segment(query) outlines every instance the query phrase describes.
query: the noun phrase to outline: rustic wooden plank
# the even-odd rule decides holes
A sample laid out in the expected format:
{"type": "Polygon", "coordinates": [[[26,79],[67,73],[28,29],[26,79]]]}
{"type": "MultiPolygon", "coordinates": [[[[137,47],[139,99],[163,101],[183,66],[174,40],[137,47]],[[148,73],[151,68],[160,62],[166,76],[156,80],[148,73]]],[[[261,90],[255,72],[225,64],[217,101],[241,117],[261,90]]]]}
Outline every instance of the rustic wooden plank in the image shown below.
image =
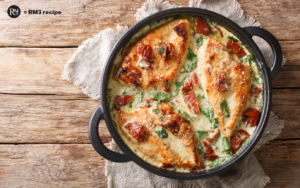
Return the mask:
{"type": "Polygon", "coordinates": [[[299,177],[300,171],[299,155],[300,153],[300,140],[291,140],[281,141],[277,140],[271,142],[271,143],[261,147],[255,154],[260,164],[261,164],[267,175],[269,175],[271,179],[271,182],[267,184],[266,188],[272,187],[289,188],[299,187],[300,181],[299,177]]]}
{"type": "Polygon", "coordinates": [[[61,81],[64,66],[76,50],[76,48],[66,49],[46,49],[6,48],[0,48],[0,93],[8,93],[53,94],[57,94],[61,95],[68,94],[76,95],[83,97],[84,95],[82,91],[66,81],[61,81]]]}
{"type": "MultiPolygon", "coordinates": [[[[1,187],[103,187],[107,187],[107,180],[104,173],[105,160],[96,153],[90,144],[39,144],[33,145],[27,144],[25,145],[0,145],[0,183],[1,187]]],[[[260,163],[263,167],[266,173],[270,176],[271,181],[266,187],[298,187],[300,181],[298,177],[300,170],[299,158],[300,154],[300,140],[290,140],[288,141],[274,141],[264,146],[255,153],[260,163]]]]}
{"type": "Polygon", "coordinates": [[[300,111],[300,90],[298,89],[273,89],[272,106],[271,110],[272,109],[279,118],[284,119],[284,127],[281,134],[276,138],[279,139],[285,139],[300,138],[300,132],[299,128],[300,116],[299,117],[300,111]]]}
{"type": "MultiPolygon", "coordinates": [[[[85,40],[92,37],[107,27],[116,28],[117,24],[131,26],[136,23],[134,16],[137,9],[141,7],[145,0],[123,1],[118,0],[102,1],[80,0],[74,2],[54,0],[46,1],[32,0],[34,1],[15,1],[0,1],[0,7],[3,7],[0,17],[0,46],[57,46],[78,46],[85,40]],[[24,14],[24,11],[30,9],[47,11],[54,10],[63,12],[59,15],[34,15],[24,14]],[[22,11],[21,15],[16,19],[12,19],[6,14],[7,8],[14,4],[18,5],[22,11]]],[[[297,0],[284,0],[280,1],[266,0],[259,0],[254,2],[253,0],[241,0],[240,3],[245,11],[256,19],[260,21],[265,28],[270,31],[280,40],[300,40],[300,34],[297,27],[300,23],[299,17],[300,9],[300,5],[297,0]]],[[[184,1],[178,0],[170,0],[170,3],[180,6],[188,6],[188,0],[184,1]]]]}
{"type": "MultiPolygon", "coordinates": [[[[90,143],[88,133],[88,126],[89,120],[94,110],[100,103],[84,97],[80,98],[73,96],[45,95],[0,95],[0,143],[90,143]]],[[[273,89],[273,97],[272,110],[281,118],[285,120],[285,126],[279,139],[289,139],[300,138],[299,121],[300,123],[300,107],[300,89],[273,89]]],[[[111,137],[103,120],[100,124],[100,133],[104,142],[108,142],[111,138],[111,137]]]]}
{"type": "Polygon", "coordinates": [[[67,145],[55,144],[53,145],[0,145],[0,183],[1,187],[79,187],[107,187],[107,180],[103,173],[105,173],[104,168],[105,160],[96,153],[90,144],[73,144],[67,145]]]}
{"type": "Polygon", "coordinates": [[[253,17],[262,24],[262,26],[273,34],[274,34],[277,39],[282,40],[288,40],[292,41],[300,39],[299,24],[300,4],[298,0],[282,0],[278,1],[270,0],[238,0],[238,1],[245,12],[253,17]]]}
{"type": "MultiPolygon", "coordinates": [[[[38,95],[39,96],[27,95],[0,95],[0,143],[89,143],[88,126],[90,118],[93,112],[100,103],[100,102],[86,98],[82,98],[66,96],[38,95]]],[[[110,141],[111,137],[103,120],[101,122],[99,131],[104,142],[110,141]]]]}
{"type": "MultiPolygon", "coordinates": [[[[47,94],[70,95],[76,95],[80,97],[84,96],[82,91],[66,81],[61,80],[64,66],[68,60],[72,57],[72,55],[76,50],[76,48],[0,48],[0,93],[29,94],[47,94]]],[[[300,82],[298,81],[300,78],[300,54],[298,53],[300,49],[300,41],[294,42],[282,41],[281,43],[284,55],[287,59],[287,63],[281,70],[279,74],[272,83],[272,88],[283,88],[288,87],[295,88],[300,88],[300,82]]]]}

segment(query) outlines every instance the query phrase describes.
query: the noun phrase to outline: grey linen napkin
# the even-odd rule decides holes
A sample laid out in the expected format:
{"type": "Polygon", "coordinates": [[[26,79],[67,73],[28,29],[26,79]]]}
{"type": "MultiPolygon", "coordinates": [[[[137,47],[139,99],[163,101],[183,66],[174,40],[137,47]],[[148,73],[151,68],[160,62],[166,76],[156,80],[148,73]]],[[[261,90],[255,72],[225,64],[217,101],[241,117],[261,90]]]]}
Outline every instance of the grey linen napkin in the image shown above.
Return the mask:
{"type": "MultiPolygon", "coordinates": [[[[159,187],[166,188],[194,187],[213,188],[257,187],[264,187],[270,180],[258,162],[253,152],[252,152],[235,166],[227,171],[210,178],[199,180],[190,180],[180,181],[161,177],[151,173],[143,169],[132,162],[124,163],[117,163],[106,161],[106,175],[108,179],[108,188],[118,188],[122,187],[135,188],[159,187]]],[[[109,28],[102,31],[93,38],[84,41],[65,66],[63,79],[67,80],[83,90],[84,93],[93,99],[100,100],[100,92],[99,88],[101,81],[101,76],[107,59],[114,45],[124,33],[128,30],[128,26],[118,26],[116,31],[109,28]]],[[[189,7],[196,7],[210,10],[216,12],[225,16],[232,20],[242,27],[249,26],[256,26],[261,27],[261,24],[251,17],[245,14],[240,5],[236,0],[190,0],[189,7]]],[[[147,0],[141,8],[137,10],[135,16],[138,21],[156,12],[167,9],[177,7],[171,4],[167,1],[159,0],[147,0]]],[[[280,120],[272,111],[265,131],[260,141],[257,145],[254,150],[267,143],[279,135],[283,126],[283,120],[280,120]]],[[[270,68],[273,57],[272,52],[268,44],[260,38],[256,37],[254,39],[261,50],[270,68]]],[[[110,149],[117,151],[121,151],[113,140],[110,144],[110,149]]],[[[285,59],[283,59],[283,64],[285,63],[285,59]]]]}

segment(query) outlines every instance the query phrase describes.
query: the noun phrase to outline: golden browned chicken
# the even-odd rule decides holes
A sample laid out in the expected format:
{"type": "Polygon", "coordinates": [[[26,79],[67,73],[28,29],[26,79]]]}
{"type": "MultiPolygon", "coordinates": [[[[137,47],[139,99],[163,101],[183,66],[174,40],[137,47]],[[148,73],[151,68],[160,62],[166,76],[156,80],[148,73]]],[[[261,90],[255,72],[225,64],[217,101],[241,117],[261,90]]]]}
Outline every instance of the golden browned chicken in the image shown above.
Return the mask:
{"type": "Polygon", "coordinates": [[[167,92],[170,92],[169,83],[171,83],[180,66],[181,60],[185,53],[189,43],[190,37],[190,23],[188,19],[184,18],[185,19],[178,19],[168,23],[167,24],[156,29],[149,33],[130,48],[128,53],[125,57],[118,71],[116,78],[120,80],[124,83],[144,88],[155,85],[162,88],[167,92]]]}
{"type": "Polygon", "coordinates": [[[120,110],[118,113],[119,117],[119,127],[129,141],[136,146],[139,151],[143,153],[143,155],[149,157],[149,159],[160,162],[160,166],[164,167],[183,166],[192,168],[199,165],[199,169],[204,167],[199,155],[195,138],[189,123],[173,110],[171,106],[162,102],[161,104],[129,113],[124,112],[120,110]],[[165,132],[161,133],[156,133],[162,130],[163,128],[165,132]],[[154,109],[158,110],[156,113],[152,110],[154,109]],[[165,134],[160,136],[159,134],[165,134]]]}
{"type": "Polygon", "coordinates": [[[236,61],[234,61],[230,54],[226,51],[225,46],[210,36],[208,40],[201,46],[197,52],[199,65],[198,69],[201,73],[201,83],[205,90],[208,100],[212,106],[219,122],[220,129],[226,137],[230,137],[233,133],[233,129],[239,121],[242,114],[246,107],[247,103],[251,80],[250,69],[249,65],[236,61]]]}

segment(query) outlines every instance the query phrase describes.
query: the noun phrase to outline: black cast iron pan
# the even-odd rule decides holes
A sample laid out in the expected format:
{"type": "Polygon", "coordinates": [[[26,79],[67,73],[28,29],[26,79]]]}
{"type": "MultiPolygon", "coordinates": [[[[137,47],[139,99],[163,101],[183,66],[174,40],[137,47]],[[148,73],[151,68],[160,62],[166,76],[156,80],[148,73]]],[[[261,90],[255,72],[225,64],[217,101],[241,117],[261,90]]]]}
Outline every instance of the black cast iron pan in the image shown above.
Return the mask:
{"type": "Polygon", "coordinates": [[[257,27],[248,27],[242,28],[232,21],[221,15],[207,10],[196,8],[175,8],[159,12],[143,19],[128,30],[124,36],[118,41],[111,53],[107,61],[103,76],[101,87],[101,99],[102,103],[95,111],[91,118],[89,126],[89,133],[91,142],[96,151],[103,157],[114,162],[127,162],[132,161],[143,168],[155,174],[173,179],[188,180],[206,178],[227,170],[248,154],[255,146],[261,137],[267,124],[271,107],[272,93],[271,82],[276,76],[281,68],[282,60],[282,51],[279,43],[273,35],[264,29],[257,27]],[[222,26],[237,36],[245,45],[256,61],[259,69],[262,73],[263,85],[263,107],[261,111],[259,122],[256,129],[247,145],[241,150],[241,152],[234,156],[226,162],[214,168],[193,173],[186,173],[174,172],[153,166],[141,159],[133,152],[129,148],[123,141],[114,127],[109,113],[109,109],[106,97],[109,77],[115,57],[122,47],[129,41],[132,36],[147,25],[154,21],[163,19],[180,15],[190,15],[196,17],[208,18],[222,26]],[[112,137],[121,149],[123,153],[117,153],[107,149],[101,141],[99,135],[98,130],[99,120],[104,119],[107,127],[112,137]],[[272,67],[268,68],[264,58],[258,47],[252,39],[253,36],[258,36],[266,40],[272,48],[274,59],[272,67]]]}

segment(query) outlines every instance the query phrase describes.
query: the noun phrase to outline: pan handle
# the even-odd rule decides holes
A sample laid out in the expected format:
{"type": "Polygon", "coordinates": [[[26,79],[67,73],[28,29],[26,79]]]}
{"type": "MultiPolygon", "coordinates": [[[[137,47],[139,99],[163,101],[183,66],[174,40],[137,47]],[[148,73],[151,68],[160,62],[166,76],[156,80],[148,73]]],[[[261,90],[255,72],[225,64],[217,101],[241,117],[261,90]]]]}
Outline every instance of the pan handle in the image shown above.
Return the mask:
{"type": "Polygon", "coordinates": [[[281,67],[283,58],[282,51],[281,47],[277,39],[271,33],[264,29],[257,27],[246,27],[242,29],[244,29],[252,36],[258,36],[266,40],[271,47],[273,52],[273,56],[274,58],[272,66],[270,69],[271,76],[271,80],[273,80],[277,75],[281,67]]]}
{"type": "Polygon", "coordinates": [[[132,160],[127,156],[127,155],[123,153],[119,153],[109,150],[102,142],[100,138],[98,130],[99,126],[99,123],[101,119],[104,119],[104,114],[102,109],[100,105],[94,112],[90,120],[89,127],[89,134],[91,142],[95,150],[103,157],[108,160],[115,162],[128,162],[132,160]]]}

